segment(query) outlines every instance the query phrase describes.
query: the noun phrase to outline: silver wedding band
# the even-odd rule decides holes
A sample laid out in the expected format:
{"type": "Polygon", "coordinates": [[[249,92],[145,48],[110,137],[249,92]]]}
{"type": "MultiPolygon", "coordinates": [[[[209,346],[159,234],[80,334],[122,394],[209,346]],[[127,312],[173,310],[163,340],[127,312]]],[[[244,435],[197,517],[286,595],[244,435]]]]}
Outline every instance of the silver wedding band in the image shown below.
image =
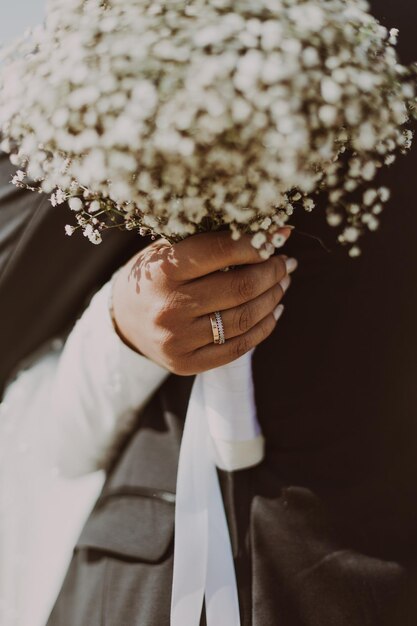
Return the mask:
{"type": "Polygon", "coordinates": [[[210,315],[210,319],[213,336],[213,342],[220,345],[225,343],[225,337],[223,321],[221,315],[220,311],[216,311],[210,315]]]}

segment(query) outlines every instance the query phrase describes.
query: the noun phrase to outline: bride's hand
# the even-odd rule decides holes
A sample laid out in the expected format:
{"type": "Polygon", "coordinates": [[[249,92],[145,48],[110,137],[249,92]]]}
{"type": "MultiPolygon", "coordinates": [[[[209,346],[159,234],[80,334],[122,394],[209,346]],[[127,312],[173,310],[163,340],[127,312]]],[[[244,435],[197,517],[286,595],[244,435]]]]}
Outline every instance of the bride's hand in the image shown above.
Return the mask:
{"type": "MultiPolygon", "coordinates": [[[[156,241],[129,260],[121,269],[116,278],[113,294],[114,317],[119,333],[128,345],[174,373],[181,375],[191,375],[229,363],[258,345],[272,333],[283,308],[280,303],[290,283],[290,274],[296,267],[296,261],[281,255],[264,260],[250,242],[250,236],[243,236],[237,241],[232,240],[228,231],[199,234],[173,245],[163,240],[156,241]],[[226,344],[214,345],[209,315],[218,309],[223,317],[226,344]],[[239,266],[228,272],[218,271],[229,266],[239,266]]],[[[284,228],[280,231],[288,238],[292,230],[284,228]]]]}

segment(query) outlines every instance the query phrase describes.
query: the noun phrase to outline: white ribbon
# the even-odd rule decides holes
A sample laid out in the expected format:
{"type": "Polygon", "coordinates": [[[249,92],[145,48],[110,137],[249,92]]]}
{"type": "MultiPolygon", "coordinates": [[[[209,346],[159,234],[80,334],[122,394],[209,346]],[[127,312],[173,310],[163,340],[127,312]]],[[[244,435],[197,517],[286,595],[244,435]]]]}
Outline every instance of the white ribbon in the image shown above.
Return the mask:
{"type": "Polygon", "coordinates": [[[231,364],[197,375],[190,396],[180,453],[177,481],[173,583],[171,609],[171,626],[199,626],[203,604],[205,598],[207,626],[240,626],[239,603],[230,537],[216,467],[232,471],[257,464],[263,459],[263,441],[256,415],[251,363],[253,350],[231,364]]]}

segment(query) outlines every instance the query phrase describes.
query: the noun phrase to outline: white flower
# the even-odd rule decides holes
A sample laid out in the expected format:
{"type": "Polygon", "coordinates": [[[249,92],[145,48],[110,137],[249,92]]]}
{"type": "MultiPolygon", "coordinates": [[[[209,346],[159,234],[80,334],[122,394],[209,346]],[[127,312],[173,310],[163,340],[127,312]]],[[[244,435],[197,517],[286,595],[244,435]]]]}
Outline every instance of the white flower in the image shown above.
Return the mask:
{"type": "Polygon", "coordinates": [[[148,118],[153,114],[158,104],[158,94],[154,84],[147,80],[142,80],[135,85],[132,92],[132,100],[137,101],[138,109],[138,114],[143,118],[148,118]]]}
{"type": "Polygon", "coordinates": [[[387,191],[367,189],[381,166],[394,162],[397,154],[409,151],[413,137],[409,118],[416,118],[416,71],[400,64],[396,52],[397,30],[381,27],[362,0],[260,0],[253,6],[228,0],[197,0],[190,3],[170,3],[168,11],[161,4],[119,0],[57,0],[49,2],[45,24],[2,55],[0,70],[0,143],[20,172],[12,179],[19,187],[39,189],[50,195],[54,207],[67,200],[88,240],[99,244],[102,230],[118,223],[130,230],[177,239],[207,228],[228,227],[235,238],[248,231],[265,256],[271,250],[263,239],[268,229],[276,244],[282,240],[273,229],[286,223],[294,210],[312,211],[316,192],[326,195],[328,223],[343,227],[338,239],[345,244],[362,235],[366,228],[375,229],[377,208],[388,200],[387,191]],[[351,193],[356,190],[364,203],[352,202],[351,193]]]}
{"type": "Polygon", "coordinates": [[[355,203],[353,203],[348,206],[349,213],[352,215],[357,215],[360,213],[360,209],[361,210],[359,205],[355,203]]]}
{"type": "Polygon", "coordinates": [[[327,126],[333,125],[336,120],[338,113],[337,108],[331,105],[324,105],[320,107],[318,114],[321,121],[327,126]]]}
{"type": "Polygon", "coordinates": [[[75,231],[75,227],[70,225],[66,225],[65,228],[65,232],[67,236],[71,236],[74,232],[75,231]]]}
{"type": "Polygon", "coordinates": [[[73,197],[69,199],[68,204],[71,210],[75,212],[81,211],[84,207],[83,203],[81,199],[76,197],[73,197]]]}
{"type": "Polygon", "coordinates": [[[307,31],[318,31],[323,27],[325,20],[325,14],[322,8],[318,5],[311,2],[303,3],[297,6],[294,6],[289,9],[289,14],[292,20],[296,21],[301,28],[307,31]]]}
{"type": "Polygon", "coordinates": [[[376,142],[376,136],[375,129],[370,122],[364,122],[359,128],[358,134],[354,141],[355,148],[366,151],[372,150],[376,142]]]}
{"type": "Polygon", "coordinates": [[[260,255],[264,260],[268,260],[274,253],[275,251],[275,247],[269,242],[268,241],[260,251],[260,255]]]}
{"type": "Polygon", "coordinates": [[[386,187],[380,187],[378,190],[378,194],[381,201],[384,203],[388,201],[390,197],[390,190],[386,187]]]}
{"type": "Polygon", "coordinates": [[[252,107],[242,98],[237,98],[232,104],[232,112],[233,118],[237,123],[241,123],[246,121],[249,117],[252,111],[252,107]]]}
{"type": "Polygon", "coordinates": [[[256,86],[256,84],[260,76],[263,62],[262,56],[260,52],[255,50],[250,50],[240,58],[237,65],[237,69],[234,79],[236,88],[244,92],[256,86]]]}
{"type": "Polygon", "coordinates": [[[389,43],[393,45],[396,45],[397,43],[399,32],[400,31],[396,28],[391,28],[389,32],[389,43]]]}
{"type": "Polygon", "coordinates": [[[102,241],[102,237],[99,231],[98,230],[94,230],[89,236],[89,241],[94,244],[97,245],[101,243],[102,241]]]}
{"type": "Polygon", "coordinates": [[[14,177],[12,178],[16,179],[16,181],[22,182],[25,178],[25,172],[21,170],[17,170],[14,177]]]}
{"type": "Polygon", "coordinates": [[[386,156],[384,160],[384,162],[387,166],[391,165],[395,162],[396,158],[396,156],[395,154],[391,154],[387,156],[386,156]]]}
{"type": "Polygon", "coordinates": [[[344,186],[345,190],[348,192],[353,192],[358,187],[358,183],[354,180],[347,180],[344,186]]]}
{"type": "Polygon", "coordinates": [[[61,108],[54,112],[51,120],[53,124],[57,127],[63,127],[68,123],[70,115],[70,113],[69,109],[65,108],[61,108]]]}
{"type": "Polygon", "coordinates": [[[95,201],[91,202],[88,208],[88,212],[93,213],[94,213],[100,210],[101,209],[101,205],[99,201],[97,200],[93,200],[95,201]]]}
{"type": "Polygon", "coordinates": [[[271,226],[272,222],[271,218],[270,217],[266,217],[259,225],[262,230],[266,230],[271,226]]]}
{"type": "Polygon", "coordinates": [[[335,227],[339,226],[342,222],[342,218],[343,219],[341,215],[337,213],[332,212],[327,214],[327,221],[330,226],[335,227]]]}
{"type": "Polygon", "coordinates": [[[371,215],[367,223],[368,229],[372,231],[373,231],[377,230],[379,226],[379,222],[377,218],[372,215],[371,215]]]}
{"type": "Polygon", "coordinates": [[[362,176],[365,181],[369,181],[373,179],[376,173],[376,165],[373,161],[369,161],[363,166],[362,171],[362,176]]]}
{"type": "Polygon", "coordinates": [[[266,243],[267,239],[267,238],[264,232],[258,232],[252,237],[251,241],[253,246],[258,249],[261,248],[262,245],[266,243]]]}
{"type": "Polygon", "coordinates": [[[312,211],[315,206],[315,203],[313,199],[311,198],[305,198],[303,201],[304,209],[309,212],[312,211]]]}
{"type": "Polygon", "coordinates": [[[367,190],[366,191],[363,196],[363,201],[366,207],[367,206],[371,206],[376,200],[378,196],[377,190],[372,188],[371,188],[367,190]]]}
{"type": "Polygon", "coordinates": [[[51,202],[54,206],[62,204],[67,200],[67,196],[66,192],[59,188],[55,191],[55,192],[51,197],[51,202]],[[55,205],[53,202],[52,202],[52,198],[54,198],[55,205]]]}
{"type": "Polygon", "coordinates": [[[335,81],[328,77],[324,77],[321,82],[321,90],[322,96],[325,101],[330,104],[335,104],[339,102],[342,96],[342,90],[339,84],[335,82],[335,81]]]}
{"type": "Polygon", "coordinates": [[[359,247],[357,246],[353,246],[349,251],[349,256],[353,258],[355,258],[361,255],[361,251],[359,247]]]}
{"type": "Polygon", "coordinates": [[[348,227],[344,230],[343,234],[345,241],[352,243],[356,241],[358,239],[359,235],[359,230],[355,227],[348,227]]]}
{"type": "Polygon", "coordinates": [[[269,20],[264,22],[261,26],[261,45],[264,50],[269,51],[278,48],[282,41],[283,35],[283,29],[282,25],[277,21],[273,20],[269,20]]]}
{"type": "Polygon", "coordinates": [[[285,244],[286,240],[286,239],[284,235],[280,233],[274,233],[272,237],[271,241],[273,245],[276,249],[281,247],[285,244]]]}

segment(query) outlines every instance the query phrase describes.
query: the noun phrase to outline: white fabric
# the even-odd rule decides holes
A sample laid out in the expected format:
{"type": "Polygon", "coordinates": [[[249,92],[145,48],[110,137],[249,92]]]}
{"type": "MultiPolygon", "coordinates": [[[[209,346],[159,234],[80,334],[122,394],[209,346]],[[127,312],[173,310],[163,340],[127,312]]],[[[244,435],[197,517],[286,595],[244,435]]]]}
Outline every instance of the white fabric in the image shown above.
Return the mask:
{"type": "MultiPolygon", "coordinates": [[[[134,418],[169,372],[126,346],[114,331],[108,309],[110,280],[94,297],[62,346],[55,343],[45,347],[8,386],[1,405],[0,467],[0,626],[44,626],[63,581],[77,537],[102,488],[105,468],[110,462],[121,439],[131,430],[134,418]]],[[[192,555],[204,570],[197,595],[199,604],[205,592],[209,626],[238,626],[237,594],[229,536],[215,466],[231,471],[256,464],[263,458],[263,441],[256,418],[251,371],[251,353],[233,364],[197,376],[191,397],[182,449],[177,488],[179,501],[186,504],[190,496],[193,518],[201,506],[189,490],[190,481],[199,488],[204,504],[204,522],[191,527],[182,517],[184,506],[177,506],[176,548],[187,540],[187,556],[192,555]],[[195,446],[187,446],[187,429],[200,434],[195,446]],[[193,469],[187,481],[184,467],[193,469]],[[199,529],[205,528],[202,541],[199,529]]],[[[194,567],[186,571],[176,555],[175,572],[180,572],[178,588],[191,583],[197,571],[194,567]]],[[[199,626],[198,618],[180,625],[199,626]]]]}
{"type": "Polygon", "coordinates": [[[46,401],[50,384],[59,360],[60,350],[51,350],[28,370],[21,373],[13,384],[9,386],[1,407],[0,452],[0,625],[5,626],[44,626],[64,578],[77,537],[101,489],[104,478],[103,472],[96,472],[76,480],[66,480],[59,476],[45,449],[50,419],[45,413],[46,401]]]}
{"type": "Polygon", "coordinates": [[[263,435],[258,435],[252,439],[244,441],[231,441],[216,439],[212,453],[215,464],[220,469],[228,471],[235,471],[245,469],[257,465],[263,460],[265,453],[265,441],[263,435]]]}
{"type": "Polygon", "coordinates": [[[121,438],[131,431],[132,421],[169,373],[166,369],[137,353],[126,345],[115,332],[108,307],[111,280],[94,295],[89,306],[74,327],[65,344],[51,388],[51,433],[52,453],[63,474],[70,476],[75,476],[107,466],[121,438]]]}
{"type": "Polygon", "coordinates": [[[214,453],[217,466],[221,469],[232,471],[246,468],[261,462],[264,456],[264,441],[257,417],[254,386],[252,374],[252,364],[254,349],[228,365],[210,370],[201,374],[203,382],[205,402],[205,411],[211,436],[214,442],[214,453]]]}
{"type": "Polygon", "coordinates": [[[199,626],[204,598],[207,626],[240,626],[239,603],[231,543],[215,462],[229,471],[236,469],[236,463],[241,468],[257,464],[263,459],[263,440],[257,418],[251,365],[252,351],[229,365],[204,372],[196,377],[192,390],[186,418],[178,468],[175,525],[174,566],[171,611],[171,626],[199,626]]]}
{"type": "Polygon", "coordinates": [[[240,626],[239,608],[233,558],[225,513],[210,443],[202,377],[198,375],[192,389],[181,448],[178,471],[175,522],[174,566],[171,614],[171,626],[199,626],[204,597],[206,601],[206,616],[207,626],[240,626]]]}
{"type": "Polygon", "coordinates": [[[167,371],[127,347],[114,331],[107,306],[110,285],[108,282],[95,296],[65,342],[52,342],[36,355],[7,387],[0,410],[0,626],[44,626],[63,581],[76,540],[101,490],[105,476],[103,471],[94,471],[110,462],[115,445],[132,424],[132,419],[167,375],[167,371]]]}

